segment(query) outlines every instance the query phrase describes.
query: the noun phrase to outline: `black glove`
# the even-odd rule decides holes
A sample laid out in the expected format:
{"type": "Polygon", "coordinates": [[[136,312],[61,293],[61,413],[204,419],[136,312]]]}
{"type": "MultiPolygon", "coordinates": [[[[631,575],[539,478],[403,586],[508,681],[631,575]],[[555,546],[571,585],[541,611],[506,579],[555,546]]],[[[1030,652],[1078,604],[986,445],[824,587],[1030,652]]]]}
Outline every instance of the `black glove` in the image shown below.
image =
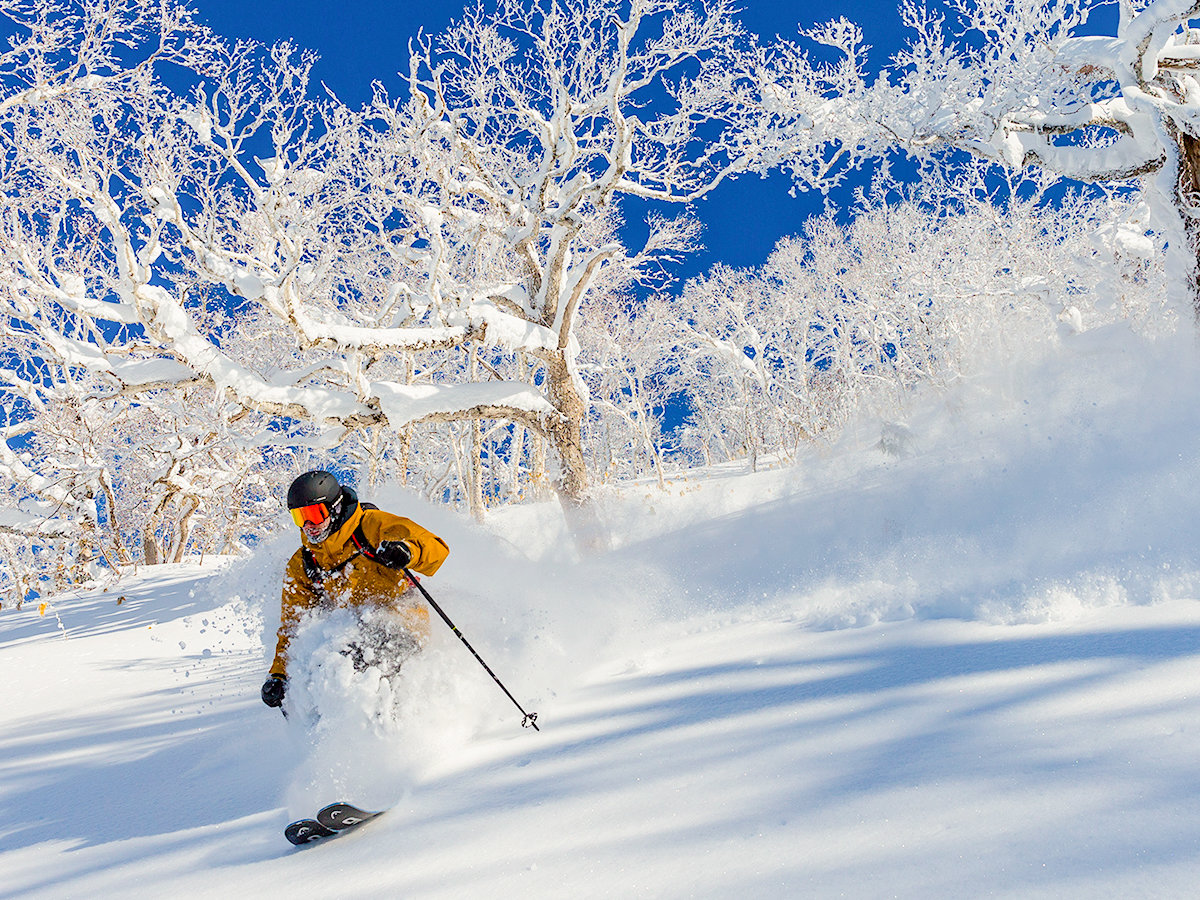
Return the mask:
{"type": "Polygon", "coordinates": [[[277,708],[282,705],[286,689],[286,677],[278,674],[272,674],[263,685],[261,691],[262,700],[268,707],[277,708]]]}
{"type": "Polygon", "coordinates": [[[385,566],[395,569],[404,569],[410,564],[413,555],[411,547],[404,540],[384,540],[377,546],[375,557],[376,561],[385,566]]]}

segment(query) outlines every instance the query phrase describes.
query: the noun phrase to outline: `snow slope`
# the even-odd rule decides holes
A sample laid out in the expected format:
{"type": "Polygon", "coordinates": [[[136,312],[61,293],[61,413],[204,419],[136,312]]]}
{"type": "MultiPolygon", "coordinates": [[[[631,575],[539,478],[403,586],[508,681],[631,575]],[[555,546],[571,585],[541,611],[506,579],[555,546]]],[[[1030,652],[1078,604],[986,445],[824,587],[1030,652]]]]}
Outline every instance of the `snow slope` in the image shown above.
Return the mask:
{"type": "MultiPolygon", "coordinates": [[[[535,733],[445,628],[421,661],[409,665],[383,716],[375,684],[330,678],[315,687],[344,699],[309,730],[259,704],[280,573],[292,536],[267,544],[252,558],[149,568],[114,587],[55,597],[47,608],[0,612],[0,897],[256,896],[541,897],[1190,897],[1200,872],[1200,743],[1199,462],[1198,348],[1178,339],[1145,346],[1111,329],[1067,340],[1061,358],[921,405],[905,423],[890,423],[884,453],[878,424],[863,423],[838,444],[771,471],[712,470],[672,482],[667,492],[636,486],[604,493],[601,509],[617,540],[611,553],[579,561],[564,547],[553,507],[514,508],[481,527],[393,491],[377,498],[446,536],[453,554],[428,587],[543,728],[535,733]],[[394,808],[360,832],[298,850],[282,840],[283,824],[346,792],[346,799],[394,808]]],[[[308,633],[313,654],[336,622],[308,633]]]]}

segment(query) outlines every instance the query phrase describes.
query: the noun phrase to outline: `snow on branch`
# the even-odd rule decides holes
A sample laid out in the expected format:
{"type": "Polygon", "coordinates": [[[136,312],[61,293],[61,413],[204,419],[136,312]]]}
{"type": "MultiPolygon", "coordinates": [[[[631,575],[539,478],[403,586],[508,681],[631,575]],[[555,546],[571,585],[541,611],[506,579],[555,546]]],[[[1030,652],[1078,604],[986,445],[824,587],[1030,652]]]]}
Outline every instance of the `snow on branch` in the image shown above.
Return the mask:
{"type": "Polygon", "coordinates": [[[551,404],[529,385],[520,382],[438,385],[433,384],[403,385],[392,382],[382,382],[375,385],[383,412],[395,427],[418,422],[442,422],[476,418],[508,419],[518,421],[538,430],[545,430],[544,420],[556,420],[559,414],[551,404]]]}
{"type": "Polygon", "coordinates": [[[308,445],[342,446],[361,431],[409,442],[413,425],[496,419],[530,429],[558,455],[561,494],[573,509],[586,502],[589,478],[580,443],[591,400],[578,366],[577,329],[592,297],[621,294],[636,282],[665,284],[672,263],[697,246],[698,228],[690,216],[650,215],[645,241],[627,247],[622,197],[688,204],[758,163],[755,44],[736,20],[731,0],[508,0],[472,5],[449,30],[412,41],[407,84],[396,99],[378,88],[372,101],[358,110],[309,87],[314,57],[285,42],[272,47],[218,38],[173,0],[60,0],[37,4],[0,2],[18,35],[0,59],[0,137],[7,165],[0,171],[0,302],[12,340],[45,366],[24,370],[0,360],[12,377],[13,423],[57,410],[74,463],[44,451],[39,465],[68,465],[80,473],[60,499],[85,495],[97,508],[88,528],[111,531],[115,558],[121,525],[106,512],[114,481],[89,417],[134,422],[140,403],[174,422],[190,401],[203,396],[212,422],[191,444],[164,448],[160,510],[178,501],[180,520],[203,514],[203,501],[186,493],[188,460],[259,445],[274,448],[285,433],[308,445]]]}
{"type": "MultiPolygon", "coordinates": [[[[1011,168],[1037,166],[1067,178],[1098,182],[1144,181],[1154,214],[1151,226],[1165,242],[1173,261],[1168,269],[1182,273],[1176,299],[1197,304],[1196,256],[1200,245],[1196,232],[1200,157],[1191,146],[1200,130],[1199,31],[1191,26],[1200,9],[1195,0],[1151,0],[1122,4],[1115,35],[1089,34],[1092,0],[955,0],[942,4],[905,0],[901,10],[910,40],[875,80],[856,84],[834,103],[810,92],[812,66],[798,47],[786,47],[763,68],[764,98],[773,98],[776,120],[770,124],[781,159],[803,183],[831,157],[813,157],[813,137],[827,129],[837,134],[836,152],[846,160],[885,156],[896,147],[922,159],[947,148],[961,149],[1011,168]]],[[[849,61],[855,42],[844,39],[842,52],[849,61]]]]}

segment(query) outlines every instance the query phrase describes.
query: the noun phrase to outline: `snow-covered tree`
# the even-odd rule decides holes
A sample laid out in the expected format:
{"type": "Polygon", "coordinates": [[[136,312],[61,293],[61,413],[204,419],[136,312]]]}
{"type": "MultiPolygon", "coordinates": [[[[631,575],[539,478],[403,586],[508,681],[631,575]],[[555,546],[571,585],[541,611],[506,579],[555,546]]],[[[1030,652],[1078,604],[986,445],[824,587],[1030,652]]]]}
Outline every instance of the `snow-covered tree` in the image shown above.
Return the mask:
{"type": "MultiPolygon", "coordinates": [[[[763,79],[776,103],[775,152],[795,167],[799,178],[807,178],[812,168],[805,150],[814,131],[837,129],[842,151],[850,157],[884,156],[891,144],[923,157],[944,148],[960,149],[1013,168],[1036,166],[1077,181],[1116,183],[1140,178],[1153,216],[1148,224],[1167,243],[1168,271],[1177,276],[1176,299],[1198,308],[1197,254],[1200,246],[1200,31],[1192,27],[1200,6],[1190,0],[1119,0],[1115,34],[1097,35],[1090,20],[1101,3],[1090,0],[943,0],[934,4],[905,0],[901,14],[913,37],[877,80],[862,78],[835,103],[812,98],[803,73],[805,57],[796,46],[782,45],[763,79]]],[[[857,47],[862,39],[857,27],[845,22],[828,28],[850,36],[844,46],[857,47]]],[[[1123,223],[1129,241],[1144,241],[1145,223],[1123,223]]]]}
{"type": "Polygon", "coordinates": [[[581,349],[580,368],[592,401],[592,412],[585,424],[585,444],[592,470],[605,480],[625,479],[649,473],[663,486],[669,437],[664,434],[662,421],[671,399],[667,388],[666,370],[673,362],[663,357],[661,336],[672,321],[689,313],[679,299],[658,293],[644,300],[618,294],[601,295],[590,299],[579,333],[581,349]]]}
{"type": "Polygon", "coordinates": [[[202,521],[212,524],[243,513],[243,501],[262,491],[252,474],[264,454],[254,443],[275,388],[251,371],[245,375],[221,349],[224,333],[206,306],[212,288],[221,291],[224,309],[244,272],[235,266],[245,242],[264,232],[261,221],[238,222],[246,139],[269,121],[283,137],[284,108],[296,109],[296,78],[305,71],[281,50],[263,79],[247,77],[262,55],[250,46],[225,47],[173,2],[111,0],[0,3],[13,28],[9,49],[0,56],[0,187],[6,208],[0,227],[0,326],[4,412],[0,478],[6,493],[4,528],[33,541],[20,551],[41,552],[66,564],[104,557],[111,566],[182,552],[202,521]],[[197,91],[190,102],[167,87],[157,73],[165,67],[192,77],[197,91]],[[203,113],[205,97],[233,123],[251,122],[216,133],[203,113]],[[231,443],[233,421],[243,429],[231,443]]]}
{"type": "MultiPolygon", "coordinates": [[[[271,48],[219,40],[172,0],[0,0],[17,36],[0,59],[0,186],[7,212],[0,224],[0,296],[8,324],[70,373],[87,372],[92,399],[202,389],[248,414],[273,420],[268,439],[327,449],[344,445],[355,431],[381,429],[404,445],[414,426],[490,420],[538,436],[555,450],[557,490],[568,514],[585,511],[590,481],[581,436],[590,401],[578,368],[577,326],[588,297],[657,278],[673,258],[696,245],[693,219],[648,212],[642,237],[630,248],[622,204],[687,204],[751,165],[758,156],[750,42],[734,19],[730,0],[536,0],[472,7],[444,34],[414,41],[402,94],[394,100],[380,87],[373,102],[358,112],[309,89],[310,57],[285,44],[271,48]]],[[[22,398],[45,390],[37,377],[18,372],[9,391],[22,398]]],[[[495,426],[474,423],[473,454],[495,426]]],[[[40,491],[51,481],[22,476],[24,489],[40,491]]],[[[10,427],[28,410],[18,403],[10,427]]]]}
{"type": "Polygon", "coordinates": [[[394,181],[375,216],[380,234],[414,271],[398,300],[414,324],[436,328],[462,322],[463,336],[526,354],[541,366],[534,390],[526,383],[506,403],[526,403],[527,416],[507,415],[547,436],[559,463],[558,489],[566,510],[578,519],[588,497],[589,477],[582,435],[590,399],[579,369],[576,329],[591,296],[618,291],[632,281],[657,278],[664,263],[695,247],[696,225],[690,218],[649,214],[644,238],[628,248],[619,204],[626,199],[682,204],[698,199],[749,164],[745,94],[750,85],[744,37],[728,0],[693,5],[685,0],[537,0],[526,5],[502,0],[494,10],[473,5],[459,23],[438,37],[423,36],[412,45],[406,95],[394,100],[380,89],[364,122],[362,145],[369,156],[361,168],[394,181]],[[408,231],[390,226],[398,214],[408,231]]]}
{"type": "MultiPolygon", "coordinates": [[[[687,404],[690,416],[678,435],[682,449],[705,463],[744,458],[753,468],[761,456],[789,459],[804,443],[834,437],[853,413],[867,411],[888,419],[901,418],[915,387],[945,388],[1056,344],[1061,334],[1124,320],[1143,328],[1164,317],[1160,256],[1146,245],[1130,245],[1110,223],[1137,219],[1140,198],[1061,194],[1055,177],[1037,172],[1006,178],[985,162],[969,160],[952,172],[933,171],[918,184],[905,186],[880,181],[846,222],[831,214],[810,220],[803,235],[782,239],[763,266],[747,270],[718,265],[704,277],[691,280],[671,307],[655,298],[628,320],[639,340],[626,342],[626,369],[657,372],[655,400],[673,397],[687,404]]],[[[647,401],[629,391],[610,400],[639,413],[647,401]]]]}

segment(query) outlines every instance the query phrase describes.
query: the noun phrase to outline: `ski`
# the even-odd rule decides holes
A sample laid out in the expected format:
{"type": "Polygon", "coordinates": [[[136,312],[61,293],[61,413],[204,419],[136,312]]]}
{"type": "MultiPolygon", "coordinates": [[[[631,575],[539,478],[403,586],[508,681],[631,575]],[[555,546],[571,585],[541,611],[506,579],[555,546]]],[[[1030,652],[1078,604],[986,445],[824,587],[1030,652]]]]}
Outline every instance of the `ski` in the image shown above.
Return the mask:
{"type": "Polygon", "coordinates": [[[382,814],[382,811],[366,811],[344,802],[339,802],[328,805],[318,812],[316,817],[319,824],[329,829],[340,832],[362,824],[382,814]]]}
{"type": "Polygon", "coordinates": [[[334,830],[327,828],[315,819],[306,818],[289,823],[284,832],[285,836],[292,844],[300,846],[336,834],[334,830]]]}
{"type": "Polygon", "coordinates": [[[344,802],[337,802],[324,807],[317,813],[316,818],[303,818],[289,824],[284,831],[285,836],[292,844],[300,846],[340,834],[359,826],[382,814],[383,811],[368,811],[344,802]]]}

